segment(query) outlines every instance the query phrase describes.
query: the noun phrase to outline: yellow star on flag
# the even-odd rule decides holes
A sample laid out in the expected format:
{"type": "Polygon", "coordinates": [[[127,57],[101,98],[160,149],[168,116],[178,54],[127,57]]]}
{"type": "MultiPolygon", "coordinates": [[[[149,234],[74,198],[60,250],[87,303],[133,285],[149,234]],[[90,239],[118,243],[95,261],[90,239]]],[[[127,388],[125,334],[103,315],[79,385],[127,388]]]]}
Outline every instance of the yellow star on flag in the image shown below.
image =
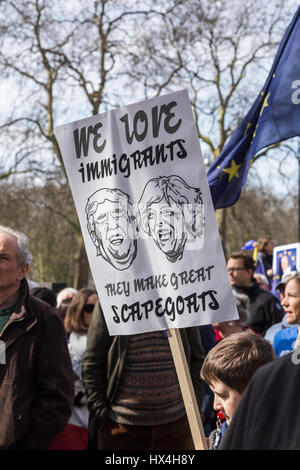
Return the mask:
{"type": "Polygon", "coordinates": [[[234,176],[239,177],[239,175],[238,171],[241,166],[241,164],[239,164],[237,165],[233,159],[231,162],[231,167],[229,168],[223,169],[223,171],[229,174],[229,178],[228,182],[230,182],[234,176]]]}
{"type": "Polygon", "coordinates": [[[251,122],[248,122],[244,133],[244,136],[247,135],[249,129],[251,128],[252,124],[251,122]]]}
{"type": "Polygon", "coordinates": [[[270,93],[268,93],[268,94],[265,98],[260,112],[259,116],[261,116],[265,107],[269,106],[268,99],[270,95],[270,93]]]}

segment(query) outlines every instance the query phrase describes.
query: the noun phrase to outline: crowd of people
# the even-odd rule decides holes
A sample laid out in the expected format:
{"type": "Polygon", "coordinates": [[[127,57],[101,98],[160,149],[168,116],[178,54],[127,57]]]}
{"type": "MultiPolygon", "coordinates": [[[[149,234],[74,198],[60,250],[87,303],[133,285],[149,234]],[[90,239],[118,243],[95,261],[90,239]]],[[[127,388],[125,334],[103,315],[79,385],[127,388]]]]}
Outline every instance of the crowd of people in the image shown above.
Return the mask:
{"type": "MultiPolygon", "coordinates": [[[[26,278],[31,262],[28,240],[24,234],[7,227],[0,227],[0,450],[28,449],[37,450],[194,450],[194,444],[166,331],[157,331],[133,335],[109,336],[98,293],[94,289],[84,288],[78,290],[68,287],[57,293],[46,287],[31,285],[26,278]]],[[[271,292],[273,242],[271,237],[261,237],[258,260],[264,264],[265,272],[258,272],[258,262],[244,251],[233,253],[227,258],[227,271],[240,319],[201,326],[179,329],[207,443],[208,449],[300,449],[299,433],[293,431],[293,424],[297,419],[296,393],[300,380],[300,353],[300,272],[293,270],[286,271],[276,286],[278,297],[271,292]]]]}

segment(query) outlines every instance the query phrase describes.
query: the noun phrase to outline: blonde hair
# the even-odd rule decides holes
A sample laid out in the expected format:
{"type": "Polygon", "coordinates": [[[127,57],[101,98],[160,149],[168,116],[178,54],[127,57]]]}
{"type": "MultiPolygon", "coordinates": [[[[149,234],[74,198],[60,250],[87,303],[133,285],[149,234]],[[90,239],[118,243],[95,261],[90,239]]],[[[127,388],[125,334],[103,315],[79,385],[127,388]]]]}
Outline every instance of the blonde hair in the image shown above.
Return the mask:
{"type": "Polygon", "coordinates": [[[270,236],[262,236],[258,238],[258,251],[261,252],[265,252],[265,248],[268,243],[272,240],[272,237],[270,236]]]}
{"type": "Polygon", "coordinates": [[[79,333],[81,332],[85,332],[88,330],[88,326],[84,320],[84,311],[83,309],[85,305],[88,298],[93,294],[97,294],[95,290],[86,288],[82,288],[75,294],[70,304],[67,309],[64,321],[65,328],[68,333],[75,332],[79,333]]]}

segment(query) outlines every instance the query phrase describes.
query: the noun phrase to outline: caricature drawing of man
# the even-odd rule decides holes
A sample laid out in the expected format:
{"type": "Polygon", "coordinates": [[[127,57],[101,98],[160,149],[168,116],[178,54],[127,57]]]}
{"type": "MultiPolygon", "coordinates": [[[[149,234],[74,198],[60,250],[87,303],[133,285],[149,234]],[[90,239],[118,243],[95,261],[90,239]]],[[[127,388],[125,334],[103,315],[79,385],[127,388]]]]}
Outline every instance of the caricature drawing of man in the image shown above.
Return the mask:
{"type": "Polygon", "coordinates": [[[141,225],[143,229],[154,241],[159,249],[163,251],[170,262],[174,262],[182,258],[187,239],[200,238],[203,242],[204,232],[204,215],[202,194],[200,189],[191,187],[179,176],[173,175],[154,178],[147,182],[139,202],[139,208],[141,219],[141,225]]]}
{"type": "Polygon", "coordinates": [[[124,270],[129,268],[136,256],[137,250],[137,243],[136,239],[138,232],[138,224],[132,210],[132,205],[129,201],[129,197],[126,193],[116,188],[112,189],[106,188],[98,190],[89,197],[85,208],[88,222],[87,227],[91,238],[96,248],[96,254],[101,256],[115,268],[119,270],[124,270]]]}

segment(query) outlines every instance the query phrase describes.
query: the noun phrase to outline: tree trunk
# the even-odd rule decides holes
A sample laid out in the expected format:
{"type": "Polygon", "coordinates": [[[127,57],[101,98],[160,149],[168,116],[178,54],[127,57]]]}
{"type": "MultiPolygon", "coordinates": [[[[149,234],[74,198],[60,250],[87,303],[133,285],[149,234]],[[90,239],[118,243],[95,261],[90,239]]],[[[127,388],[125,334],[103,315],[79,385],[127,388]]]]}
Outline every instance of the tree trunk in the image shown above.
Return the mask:
{"type": "Polygon", "coordinates": [[[227,242],[226,231],[227,233],[226,227],[227,217],[227,213],[226,209],[220,209],[216,211],[216,217],[220,235],[221,241],[223,248],[225,259],[227,259],[228,253],[227,242]]]}
{"type": "Polygon", "coordinates": [[[75,256],[75,264],[74,281],[73,286],[78,290],[82,288],[88,287],[89,280],[91,274],[86,252],[82,236],[80,235],[78,239],[78,247],[77,252],[75,256]]]}

